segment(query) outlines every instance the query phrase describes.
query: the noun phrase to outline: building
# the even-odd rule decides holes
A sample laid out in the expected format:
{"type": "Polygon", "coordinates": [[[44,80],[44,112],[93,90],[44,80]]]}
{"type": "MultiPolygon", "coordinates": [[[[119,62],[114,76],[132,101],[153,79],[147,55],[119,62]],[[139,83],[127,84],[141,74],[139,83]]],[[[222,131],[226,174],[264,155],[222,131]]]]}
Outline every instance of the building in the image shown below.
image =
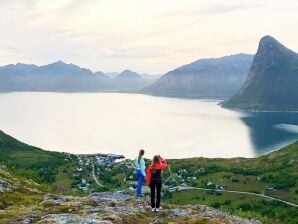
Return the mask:
{"type": "Polygon", "coordinates": [[[222,190],[226,190],[226,186],[224,184],[220,184],[216,186],[217,189],[222,190]]]}
{"type": "Polygon", "coordinates": [[[209,187],[213,186],[214,185],[212,181],[210,180],[209,179],[206,185],[209,187]]]}
{"type": "Polygon", "coordinates": [[[204,174],[206,171],[206,169],[204,168],[200,168],[199,171],[199,173],[204,174]]]}

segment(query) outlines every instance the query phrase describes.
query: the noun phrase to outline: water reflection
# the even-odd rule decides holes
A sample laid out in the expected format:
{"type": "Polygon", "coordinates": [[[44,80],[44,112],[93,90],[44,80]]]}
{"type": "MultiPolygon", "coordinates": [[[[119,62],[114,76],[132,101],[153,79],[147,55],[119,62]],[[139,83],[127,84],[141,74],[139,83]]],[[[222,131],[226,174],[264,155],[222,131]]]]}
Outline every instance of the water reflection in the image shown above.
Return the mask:
{"type": "Polygon", "coordinates": [[[298,139],[298,125],[298,113],[283,113],[271,112],[261,113],[256,112],[254,113],[247,113],[247,115],[240,118],[249,128],[251,141],[256,155],[262,154],[267,152],[273,150],[277,149],[285,145],[298,139]]]}

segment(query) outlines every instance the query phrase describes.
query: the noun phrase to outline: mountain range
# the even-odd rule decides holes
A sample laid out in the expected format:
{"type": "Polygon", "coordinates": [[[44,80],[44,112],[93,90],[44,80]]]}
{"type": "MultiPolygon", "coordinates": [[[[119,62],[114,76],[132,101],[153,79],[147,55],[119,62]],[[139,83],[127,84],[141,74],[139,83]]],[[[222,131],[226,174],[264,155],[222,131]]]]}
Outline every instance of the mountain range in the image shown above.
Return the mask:
{"type": "Polygon", "coordinates": [[[230,96],[236,92],[243,84],[250,67],[253,59],[253,55],[245,54],[238,54],[219,58],[201,59],[186,65],[177,68],[163,76],[151,85],[141,91],[148,94],[167,96],[190,97],[198,97],[205,98],[203,97],[220,98],[230,96]]]}
{"type": "Polygon", "coordinates": [[[0,92],[25,91],[82,92],[131,92],[162,96],[227,99],[221,105],[227,108],[242,110],[265,111],[298,111],[298,54],[284,46],[271,36],[265,36],[260,41],[256,55],[244,54],[238,54],[217,58],[201,59],[175,69],[162,76],[158,75],[140,74],[129,70],[125,70],[120,73],[113,72],[109,73],[104,73],[100,71],[94,73],[90,70],[73,64],[67,64],[61,61],[42,66],[30,64],[12,64],[0,67],[0,92]]]}
{"type": "Polygon", "coordinates": [[[27,91],[74,92],[83,92],[120,91],[134,91],[143,88],[152,83],[156,79],[145,79],[140,75],[132,71],[126,70],[112,78],[104,73],[100,71],[94,73],[90,70],[73,64],[67,64],[61,61],[58,61],[54,63],[42,66],[27,64],[12,64],[0,67],[0,92],[27,91]]]}
{"type": "Polygon", "coordinates": [[[265,36],[260,40],[258,49],[245,82],[239,91],[229,99],[222,103],[223,107],[242,110],[273,111],[298,111],[298,54],[284,46],[271,36],[265,36]]]}
{"type": "Polygon", "coordinates": [[[80,92],[135,92],[156,95],[175,96],[186,97],[190,96],[197,97],[206,97],[221,98],[230,96],[240,88],[244,81],[252,60],[253,55],[239,54],[220,58],[206,59],[199,60],[187,65],[182,66],[170,72],[163,76],[159,75],[141,74],[128,70],[119,73],[115,72],[105,73],[98,71],[94,73],[90,70],[73,64],[67,64],[61,61],[56,62],[48,65],[40,66],[19,63],[14,65],[13,64],[0,67],[0,92],[27,91],[80,92]]]}

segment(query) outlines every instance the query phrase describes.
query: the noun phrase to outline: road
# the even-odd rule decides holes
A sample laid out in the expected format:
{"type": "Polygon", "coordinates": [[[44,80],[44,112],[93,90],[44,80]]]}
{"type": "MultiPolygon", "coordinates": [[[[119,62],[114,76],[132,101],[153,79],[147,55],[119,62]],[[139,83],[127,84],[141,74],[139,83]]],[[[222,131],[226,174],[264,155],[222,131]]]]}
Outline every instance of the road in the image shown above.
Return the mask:
{"type": "Polygon", "coordinates": [[[273,200],[281,202],[290,206],[297,207],[298,207],[298,205],[294,203],[283,200],[273,197],[262,194],[255,193],[242,191],[227,190],[213,189],[204,188],[192,187],[178,187],[175,189],[182,190],[200,190],[209,191],[211,190],[219,192],[235,193],[239,194],[250,195],[261,197],[273,200]]]}
{"type": "Polygon", "coordinates": [[[97,185],[101,187],[104,187],[99,181],[96,176],[95,173],[94,165],[92,165],[92,176],[97,185]]]}

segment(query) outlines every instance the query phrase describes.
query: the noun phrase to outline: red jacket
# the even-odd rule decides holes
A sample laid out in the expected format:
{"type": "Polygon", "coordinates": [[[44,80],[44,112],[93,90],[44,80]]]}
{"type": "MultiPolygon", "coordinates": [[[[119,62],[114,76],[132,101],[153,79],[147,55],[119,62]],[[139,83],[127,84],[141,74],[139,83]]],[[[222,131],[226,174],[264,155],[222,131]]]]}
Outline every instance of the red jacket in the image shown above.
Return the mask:
{"type": "MultiPolygon", "coordinates": [[[[151,179],[151,171],[153,167],[153,165],[152,164],[148,166],[146,173],[146,181],[148,185],[150,185],[151,179]]],[[[155,169],[160,170],[164,169],[167,165],[167,161],[164,159],[160,157],[161,161],[161,163],[159,164],[155,164],[155,169]]]]}

